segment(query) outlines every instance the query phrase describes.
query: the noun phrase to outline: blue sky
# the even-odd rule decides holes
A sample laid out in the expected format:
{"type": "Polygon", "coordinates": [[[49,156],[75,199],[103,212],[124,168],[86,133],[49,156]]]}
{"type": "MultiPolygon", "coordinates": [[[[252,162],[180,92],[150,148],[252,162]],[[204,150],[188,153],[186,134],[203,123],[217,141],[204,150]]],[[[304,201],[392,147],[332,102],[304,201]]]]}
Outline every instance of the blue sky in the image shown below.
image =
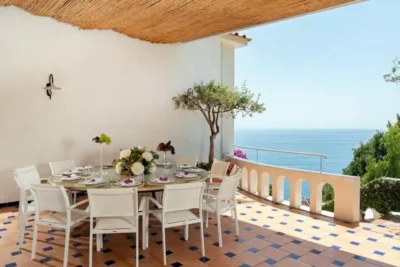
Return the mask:
{"type": "Polygon", "coordinates": [[[363,3],[326,11],[242,31],[240,33],[253,38],[247,47],[236,50],[235,84],[240,86],[244,80],[250,90],[262,94],[261,99],[266,104],[267,112],[250,118],[237,118],[235,124],[236,129],[273,128],[354,128],[383,129],[388,120],[393,120],[397,112],[400,112],[400,85],[386,83],[382,76],[390,71],[393,59],[400,56],[400,0],[370,0],[363,3]]]}

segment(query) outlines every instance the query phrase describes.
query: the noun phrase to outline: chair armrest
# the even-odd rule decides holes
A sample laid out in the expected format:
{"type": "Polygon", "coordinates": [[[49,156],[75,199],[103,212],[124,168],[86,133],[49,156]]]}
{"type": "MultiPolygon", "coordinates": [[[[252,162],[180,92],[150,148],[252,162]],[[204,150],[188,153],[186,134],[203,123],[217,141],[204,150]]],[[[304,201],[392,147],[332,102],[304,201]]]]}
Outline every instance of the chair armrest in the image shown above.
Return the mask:
{"type": "Polygon", "coordinates": [[[76,207],[86,203],[90,200],[86,199],[84,200],[83,200],[79,202],[78,202],[73,205],[69,207],[69,210],[75,209],[76,207]]]}
{"type": "Polygon", "coordinates": [[[145,202],[147,201],[151,202],[156,205],[156,207],[161,209],[162,207],[162,206],[157,200],[150,196],[143,196],[142,198],[138,209],[140,210],[138,211],[144,211],[145,202]]]}
{"type": "Polygon", "coordinates": [[[207,183],[206,186],[208,188],[219,188],[221,184],[219,183],[207,183]]]}
{"type": "Polygon", "coordinates": [[[217,196],[212,194],[207,193],[203,193],[203,196],[209,197],[210,198],[217,199],[217,196]]]}

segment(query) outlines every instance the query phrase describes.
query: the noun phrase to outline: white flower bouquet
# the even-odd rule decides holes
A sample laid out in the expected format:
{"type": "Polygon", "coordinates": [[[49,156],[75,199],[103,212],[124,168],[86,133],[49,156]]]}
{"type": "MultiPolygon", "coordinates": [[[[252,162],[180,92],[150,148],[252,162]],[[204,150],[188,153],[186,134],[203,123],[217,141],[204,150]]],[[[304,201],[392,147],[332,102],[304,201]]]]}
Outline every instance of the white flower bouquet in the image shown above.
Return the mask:
{"type": "Polygon", "coordinates": [[[132,149],[125,149],[120,152],[120,158],[114,159],[113,163],[117,173],[126,176],[136,176],[144,174],[150,174],[155,172],[156,168],[155,160],[159,158],[158,154],[156,152],[149,150],[145,147],[137,146],[132,149]]]}

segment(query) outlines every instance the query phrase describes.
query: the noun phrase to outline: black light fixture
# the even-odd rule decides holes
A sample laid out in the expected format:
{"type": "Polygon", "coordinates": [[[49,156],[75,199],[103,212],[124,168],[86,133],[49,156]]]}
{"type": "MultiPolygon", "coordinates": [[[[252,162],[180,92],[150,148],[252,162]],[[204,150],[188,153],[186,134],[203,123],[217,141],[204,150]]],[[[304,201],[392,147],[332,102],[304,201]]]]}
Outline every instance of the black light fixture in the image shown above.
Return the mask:
{"type": "Polygon", "coordinates": [[[52,96],[52,90],[61,90],[61,88],[54,85],[54,79],[53,74],[50,74],[49,77],[49,81],[44,88],[46,91],[47,96],[48,96],[50,100],[52,96]]]}

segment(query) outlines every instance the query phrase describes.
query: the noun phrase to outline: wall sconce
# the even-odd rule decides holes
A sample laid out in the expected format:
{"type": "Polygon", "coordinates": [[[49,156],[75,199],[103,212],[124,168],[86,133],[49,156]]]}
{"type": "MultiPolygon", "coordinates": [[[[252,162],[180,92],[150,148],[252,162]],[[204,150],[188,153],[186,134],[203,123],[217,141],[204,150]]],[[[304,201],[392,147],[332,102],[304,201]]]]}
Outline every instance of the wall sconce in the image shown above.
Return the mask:
{"type": "Polygon", "coordinates": [[[49,81],[44,88],[46,91],[47,96],[48,96],[50,100],[52,96],[52,90],[61,90],[61,88],[54,85],[54,79],[52,74],[50,74],[49,77],[49,81]]]}

